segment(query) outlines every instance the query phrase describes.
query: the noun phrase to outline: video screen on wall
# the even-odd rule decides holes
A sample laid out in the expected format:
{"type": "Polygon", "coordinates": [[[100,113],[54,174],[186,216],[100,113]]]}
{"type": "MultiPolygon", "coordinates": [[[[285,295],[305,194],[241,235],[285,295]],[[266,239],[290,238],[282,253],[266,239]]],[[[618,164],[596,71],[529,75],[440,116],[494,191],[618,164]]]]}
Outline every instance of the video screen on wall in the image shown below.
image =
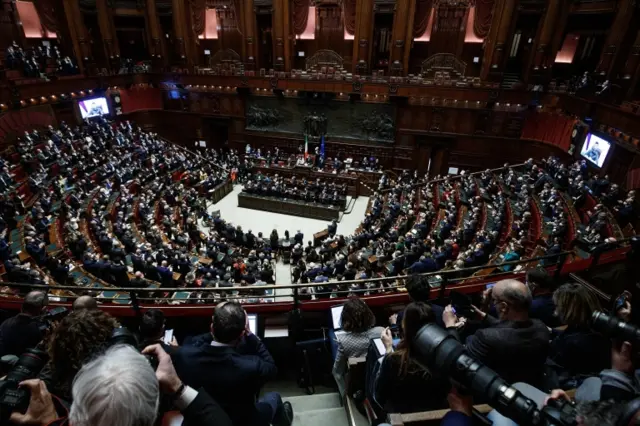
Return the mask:
{"type": "Polygon", "coordinates": [[[87,99],[78,101],[78,105],[82,119],[100,116],[109,114],[109,109],[106,97],[97,97],[99,98],[87,99]]]}
{"type": "Polygon", "coordinates": [[[604,139],[589,132],[586,137],[580,153],[583,157],[598,167],[602,167],[606,159],[611,147],[611,143],[604,139]]]}

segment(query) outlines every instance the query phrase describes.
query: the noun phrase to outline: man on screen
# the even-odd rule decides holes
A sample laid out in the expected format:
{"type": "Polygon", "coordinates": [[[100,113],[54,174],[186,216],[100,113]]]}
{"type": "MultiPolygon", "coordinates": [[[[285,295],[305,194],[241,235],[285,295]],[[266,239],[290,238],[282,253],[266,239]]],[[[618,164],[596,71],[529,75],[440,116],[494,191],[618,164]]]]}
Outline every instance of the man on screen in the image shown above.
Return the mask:
{"type": "Polygon", "coordinates": [[[104,114],[102,106],[99,104],[95,104],[91,109],[89,112],[88,117],[92,117],[102,115],[104,114]]]}
{"type": "Polygon", "coordinates": [[[584,154],[585,157],[589,159],[596,164],[600,165],[599,160],[599,159],[601,155],[601,149],[598,141],[595,141],[593,146],[587,150],[584,154]]]}

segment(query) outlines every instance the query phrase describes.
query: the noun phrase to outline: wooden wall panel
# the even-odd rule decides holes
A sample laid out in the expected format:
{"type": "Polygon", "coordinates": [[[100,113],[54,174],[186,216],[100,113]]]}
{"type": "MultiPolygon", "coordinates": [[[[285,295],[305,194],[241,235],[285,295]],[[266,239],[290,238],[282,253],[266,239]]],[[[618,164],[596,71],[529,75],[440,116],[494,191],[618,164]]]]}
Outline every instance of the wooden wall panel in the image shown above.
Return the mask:
{"type": "Polygon", "coordinates": [[[209,115],[216,115],[230,117],[244,118],[244,111],[242,101],[238,96],[230,95],[222,95],[214,93],[198,92],[190,92],[190,112],[198,114],[209,115]]]}
{"type": "Polygon", "coordinates": [[[433,132],[464,134],[486,134],[496,136],[520,137],[524,112],[490,111],[483,109],[425,106],[405,106],[398,109],[398,128],[400,133],[433,132]]]}

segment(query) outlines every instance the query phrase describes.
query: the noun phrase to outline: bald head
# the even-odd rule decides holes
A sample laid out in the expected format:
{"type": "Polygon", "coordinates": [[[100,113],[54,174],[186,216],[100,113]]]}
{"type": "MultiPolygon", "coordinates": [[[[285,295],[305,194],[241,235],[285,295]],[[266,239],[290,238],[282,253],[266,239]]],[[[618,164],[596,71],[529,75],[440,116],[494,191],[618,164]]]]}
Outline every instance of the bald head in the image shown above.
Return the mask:
{"type": "Polygon", "coordinates": [[[86,295],[77,298],[73,303],[72,307],[74,311],[82,310],[84,309],[89,310],[93,310],[98,309],[98,305],[96,300],[93,297],[86,295]]]}
{"type": "Polygon", "coordinates": [[[497,282],[493,289],[493,297],[495,302],[498,303],[502,302],[506,304],[508,309],[506,310],[520,317],[524,315],[528,317],[528,312],[531,305],[532,299],[530,291],[526,285],[519,281],[510,279],[497,282]]]}
{"type": "Polygon", "coordinates": [[[24,301],[22,307],[22,312],[29,315],[36,316],[41,315],[44,309],[48,304],[48,298],[46,293],[42,291],[31,291],[25,296],[24,301]]]}

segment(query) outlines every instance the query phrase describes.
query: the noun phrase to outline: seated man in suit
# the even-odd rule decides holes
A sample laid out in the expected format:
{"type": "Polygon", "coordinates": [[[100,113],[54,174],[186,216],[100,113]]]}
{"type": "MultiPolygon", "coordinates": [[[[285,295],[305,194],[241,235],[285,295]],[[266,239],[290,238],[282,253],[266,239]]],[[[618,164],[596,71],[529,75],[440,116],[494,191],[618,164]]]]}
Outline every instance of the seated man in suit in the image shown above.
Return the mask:
{"type": "MultiPolygon", "coordinates": [[[[539,320],[529,318],[529,311],[532,301],[532,296],[526,285],[516,280],[501,280],[489,292],[488,296],[493,301],[500,320],[476,310],[482,318],[481,329],[467,338],[466,345],[467,353],[474,358],[495,371],[509,383],[524,382],[538,387],[543,385],[540,380],[544,377],[543,371],[549,348],[550,333],[546,326],[539,320]]],[[[443,321],[448,329],[453,331],[458,320],[450,305],[443,311],[443,321]]]]}
{"type": "Polygon", "coordinates": [[[293,420],[293,411],[289,402],[283,403],[280,394],[274,392],[268,393],[257,401],[257,396],[265,383],[276,376],[277,368],[271,356],[259,338],[250,332],[247,315],[240,304],[233,302],[226,302],[217,306],[212,319],[211,332],[213,339],[210,344],[204,344],[184,346],[174,353],[173,358],[178,374],[189,386],[205,389],[220,404],[230,417],[234,425],[290,426],[293,420]]]}

